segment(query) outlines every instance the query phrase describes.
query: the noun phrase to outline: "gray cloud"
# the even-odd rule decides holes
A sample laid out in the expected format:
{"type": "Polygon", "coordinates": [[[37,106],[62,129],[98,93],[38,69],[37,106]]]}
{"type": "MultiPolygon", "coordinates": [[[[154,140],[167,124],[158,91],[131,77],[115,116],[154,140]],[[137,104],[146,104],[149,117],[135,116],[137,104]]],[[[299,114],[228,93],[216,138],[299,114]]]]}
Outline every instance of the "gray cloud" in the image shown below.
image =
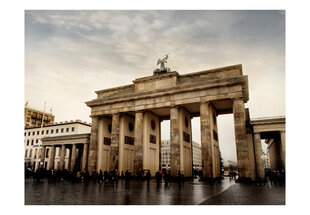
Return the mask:
{"type": "MultiPolygon", "coordinates": [[[[249,76],[249,85],[250,99],[246,106],[250,108],[251,117],[285,115],[285,15],[283,11],[25,11],[25,100],[29,100],[31,106],[42,109],[45,100],[49,108],[52,107],[57,121],[61,121],[79,118],[90,122],[90,111],[83,102],[96,98],[93,91],[128,84],[136,78],[151,75],[156,66],[157,59],[167,53],[172,52],[168,61],[168,66],[181,74],[241,63],[245,74],[249,76]]],[[[221,116],[218,121],[222,132],[218,132],[223,155],[234,160],[235,156],[235,149],[230,146],[234,144],[233,124],[232,116],[221,116]]],[[[199,118],[194,120],[193,129],[193,137],[196,142],[200,142],[199,135],[199,118]]],[[[167,128],[162,130],[169,131],[169,123],[164,123],[167,128]]],[[[169,133],[163,133],[163,138],[169,138],[169,133]]]]}

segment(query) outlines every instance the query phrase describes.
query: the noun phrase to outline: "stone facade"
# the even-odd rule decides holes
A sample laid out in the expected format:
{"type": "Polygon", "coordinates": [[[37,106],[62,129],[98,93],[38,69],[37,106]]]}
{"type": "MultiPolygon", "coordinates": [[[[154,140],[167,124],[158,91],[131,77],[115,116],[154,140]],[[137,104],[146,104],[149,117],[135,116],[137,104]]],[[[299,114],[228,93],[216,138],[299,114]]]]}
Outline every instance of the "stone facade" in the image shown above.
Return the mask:
{"type": "MultiPolygon", "coordinates": [[[[73,144],[72,140],[77,141],[76,144],[87,144],[88,148],[89,141],[82,140],[81,138],[77,137],[77,135],[90,134],[91,126],[89,123],[83,122],[81,120],[72,121],[58,122],[54,124],[48,125],[41,127],[37,127],[25,128],[24,136],[25,156],[25,162],[27,166],[31,166],[35,172],[39,167],[43,167],[48,170],[60,167],[60,161],[62,161],[62,168],[70,169],[71,156],[70,153],[73,144]],[[65,152],[63,153],[63,157],[61,160],[61,149],[62,145],[65,145],[65,152]],[[44,142],[52,138],[54,142],[44,142]]],[[[83,149],[77,146],[76,151],[82,153],[83,149]]],[[[85,162],[87,161],[87,157],[85,157],[85,162]]]]}
{"type": "Polygon", "coordinates": [[[171,72],[135,79],[132,84],[114,88],[96,91],[97,98],[86,103],[91,109],[91,115],[92,119],[108,118],[112,119],[111,146],[109,153],[109,159],[100,158],[100,151],[97,145],[101,142],[102,133],[98,132],[98,126],[95,119],[93,124],[89,154],[89,172],[97,168],[99,160],[109,160],[109,170],[130,171],[136,174],[143,169],[149,169],[153,172],[160,169],[160,143],[160,124],[162,120],[170,119],[170,168],[172,176],[176,176],[180,170],[187,176],[191,176],[192,162],[192,136],[190,118],[200,116],[201,122],[201,152],[203,177],[210,178],[215,178],[219,176],[219,169],[220,165],[218,135],[216,117],[221,114],[233,113],[234,118],[239,177],[244,178],[250,178],[255,179],[255,158],[253,139],[247,127],[247,114],[244,104],[249,100],[248,83],[248,77],[242,73],[242,65],[235,65],[226,67],[181,75],[177,72],[171,72]],[[128,132],[129,124],[133,127],[128,132]]]}
{"type": "Polygon", "coordinates": [[[251,119],[250,124],[253,128],[254,143],[255,147],[256,171],[258,177],[264,177],[264,167],[263,161],[261,158],[262,152],[261,139],[265,139],[265,141],[268,145],[267,150],[267,155],[269,162],[270,168],[274,170],[285,170],[285,156],[286,152],[285,148],[285,117],[279,117],[275,118],[269,118],[251,119]]]}
{"type": "Polygon", "coordinates": [[[96,169],[99,173],[100,170],[105,171],[109,171],[109,167],[111,147],[111,140],[112,124],[112,120],[107,118],[100,118],[98,122],[98,149],[97,164],[96,169]]]}
{"type": "Polygon", "coordinates": [[[79,170],[79,171],[88,168],[86,167],[88,152],[88,147],[84,147],[89,145],[90,141],[90,133],[83,133],[85,134],[66,135],[60,136],[46,137],[42,138],[42,154],[48,147],[50,150],[50,156],[46,156],[42,157],[41,161],[47,164],[45,168],[46,170],[58,169],[62,170],[67,169],[71,172],[79,170]],[[57,148],[59,150],[55,153],[57,148]]]}

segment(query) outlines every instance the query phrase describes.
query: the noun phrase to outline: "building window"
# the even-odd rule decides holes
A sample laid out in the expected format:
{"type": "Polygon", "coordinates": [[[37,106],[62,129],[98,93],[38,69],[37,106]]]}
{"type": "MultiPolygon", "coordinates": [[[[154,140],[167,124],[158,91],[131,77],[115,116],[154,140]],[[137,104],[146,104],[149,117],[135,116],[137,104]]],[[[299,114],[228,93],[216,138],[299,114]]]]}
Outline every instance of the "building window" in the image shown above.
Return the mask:
{"type": "Polygon", "coordinates": [[[61,129],[61,133],[63,133],[64,129],[62,127],[61,129]]]}
{"type": "Polygon", "coordinates": [[[46,134],[50,133],[49,132],[49,130],[46,130],[46,134]]]}
{"type": "Polygon", "coordinates": [[[73,127],[72,127],[72,131],[73,133],[75,128],[73,127]]]}
{"type": "Polygon", "coordinates": [[[46,149],[46,156],[44,157],[49,158],[49,149],[46,149]]]}
{"type": "Polygon", "coordinates": [[[35,133],[34,130],[32,134],[34,137],[35,133]]]}
{"type": "Polygon", "coordinates": [[[156,124],[154,120],[151,120],[151,126],[152,130],[155,130],[156,126],[156,124]]]}
{"type": "Polygon", "coordinates": [[[185,127],[188,128],[189,122],[187,117],[185,115],[185,127]]]}
{"type": "Polygon", "coordinates": [[[56,129],[56,133],[58,133],[58,129],[56,129]]]}
{"type": "Polygon", "coordinates": [[[44,134],[44,130],[42,130],[41,134],[43,135],[44,134]]]}
{"type": "Polygon", "coordinates": [[[66,132],[69,132],[69,128],[66,128],[66,132]]]}
{"type": "Polygon", "coordinates": [[[29,157],[33,156],[32,155],[32,149],[30,149],[29,157]]]}
{"type": "Polygon", "coordinates": [[[30,132],[28,132],[28,136],[30,136],[30,132]]]}
{"type": "Polygon", "coordinates": [[[24,136],[26,136],[26,132],[25,131],[24,136]]]}
{"type": "Polygon", "coordinates": [[[131,133],[134,129],[134,126],[132,122],[130,122],[129,121],[128,128],[131,133]]]}
{"type": "Polygon", "coordinates": [[[33,145],[34,141],[32,138],[31,143],[31,147],[33,145]]]}
{"type": "Polygon", "coordinates": [[[39,135],[39,131],[37,131],[37,135],[39,135]]]}
{"type": "Polygon", "coordinates": [[[53,134],[53,129],[51,129],[51,134],[53,134]]]}
{"type": "Polygon", "coordinates": [[[35,159],[36,159],[37,153],[37,149],[35,149],[34,158],[35,159]]]}
{"type": "Polygon", "coordinates": [[[28,150],[26,149],[25,153],[25,157],[27,157],[28,150]]]}
{"type": "Polygon", "coordinates": [[[36,139],[36,143],[38,143],[38,139],[36,139]]]}
{"type": "Polygon", "coordinates": [[[27,146],[29,146],[29,140],[27,140],[27,146]]]}

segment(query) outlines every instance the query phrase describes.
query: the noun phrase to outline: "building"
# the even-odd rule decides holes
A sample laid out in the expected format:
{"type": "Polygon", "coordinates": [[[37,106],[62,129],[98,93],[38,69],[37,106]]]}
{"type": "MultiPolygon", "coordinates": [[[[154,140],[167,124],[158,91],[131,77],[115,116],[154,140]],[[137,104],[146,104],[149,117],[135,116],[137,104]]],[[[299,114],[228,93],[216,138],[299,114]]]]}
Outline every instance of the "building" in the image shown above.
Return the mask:
{"type": "Polygon", "coordinates": [[[32,108],[28,108],[27,105],[26,105],[24,109],[24,124],[25,128],[36,127],[40,127],[42,124],[43,121],[43,126],[51,125],[54,124],[55,116],[51,114],[46,113],[32,108]]]}
{"type": "Polygon", "coordinates": [[[255,161],[257,173],[257,177],[258,176],[262,178],[266,175],[265,174],[264,168],[269,167],[274,170],[285,170],[285,163],[286,149],[285,145],[286,141],[285,142],[286,137],[285,136],[286,128],[285,124],[286,120],[285,116],[279,116],[277,117],[267,117],[261,118],[251,119],[250,124],[253,130],[253,140],[255,151],[255,161]],[[262,150],[261,140],[265,140],[268,145],[267,148],[267,156],[265,156],[262,150]]]}
{"type": "Polygon", "coordinates": [[[279,140],[275,138],[276,139],[267,139],[266,138],[265,143],[268,144],[267,149],[267,163],[265,168],[269,168],[272,170],[284,170],[285,165],[283,164],[281,164],[281,151],[280,146],[281,148],[280,142],[279,140]]]}
{"type": "MultiPolygon", "coordinates": [[[[70,137],[78,135],[87,134],[89,137],[91,126],[89,123],[83,122],[80,120],[75,121],[68,121],[42,126],[44,127],[29,127],[25,128],[24,137],[25,161],[26,166],[31,167],[35,172],[42,164],[45,169],[51,169],[49,163],[53,153],[54,153],[54,158],[53,163],[56,164],[52,167],[55,169],[59,168],[60,159],[61,155],[61,151],[59,147],[55,148],[55,152],[51,152],[51,147],[42,147],[42,138],[52,138],[70,137]],[[43,153],[44,159],[41,158],[43,153]],[[44,163],[40,163],[43,161],[44,160],[44,163]],[[42,152],[42,148],[44,149],[42,152]]],[[[65,150],[65,155],[64,168],[67,169],[69,168],[69,150],[65,150]]]]}
{"type": "Polygon", "coordinates": [[[235,161],[229,160],[225,160],[224,162],[224,166],[225,168],[232,167],[237,167],[237,162],[235,161]]]}
{"type": "MultiPolygon", "coordinates": [[[[170,141],[168,140],[162,140],[161,145],[161,167],[163,171],[165,169],[168,170],[170,169],[170,141]]],[[[193,141],[192,140],[193,152],[193,168],[199,170],[201,170],[202,166],[201,153],[201,146],[197,143],[193,141]]]]}
{"type": "Polygon", "coordinates": [[[197,143],[193,141],[192,140],[193,150],[193,168],[197,170],[201,170],[202,166],[201,151],[201,146],[197,143]]]}
{"type": "Polygon", "coordinates": [[[170,144],[169,140],[162,140],[161,143],[161,169],[164,170],[164,169],[169,170],[170,168],[170,144]]]}
{"type": "MultiPolygon", "coordinates": [[[[87,167],[89,171],[101,169],[124,171],[128,170],[137,176],[143,169],[150,169],[152,176],[161,164],[161,138],[160,123],[164,120],[170,120],[170,166],[171,176],[177,176],[179,171],[183,171],[185,176],[191,176],[193,158],[191,117],[200,117],[202,172],[202,178],[216,178],[220,176],[220,168],[221,164],[218,135],[217,116],[224,114],[233,114],[239,180],[254,180],[258,176],[263,177],[263,163],[261,159],[262,152],[260,138],[265,138],[275,121],[256,121],[250,119],[249,109],[244,106],[249,101],[249,93],[248,76],[243,74],[242,64],[240,64],[179,75],[179,72],[168,70],[159,73],[155,70],[153,75],[137,78],[130,84],[112,88],[95,91],[96,96],[93,100],[85,102],[91,109],[92,126],[90,138],[88,163],[87,167]],[[110,144],[105,145],[105,140],[110,144]],[[261,130],[261,126],[266,128],[261,130]]],[[[285,166],[285,128],[276,133],[281,139],[281,166],[285,166]]],[[[281,121],[281,126],[285,126],[285,120],[281,121]]]]}

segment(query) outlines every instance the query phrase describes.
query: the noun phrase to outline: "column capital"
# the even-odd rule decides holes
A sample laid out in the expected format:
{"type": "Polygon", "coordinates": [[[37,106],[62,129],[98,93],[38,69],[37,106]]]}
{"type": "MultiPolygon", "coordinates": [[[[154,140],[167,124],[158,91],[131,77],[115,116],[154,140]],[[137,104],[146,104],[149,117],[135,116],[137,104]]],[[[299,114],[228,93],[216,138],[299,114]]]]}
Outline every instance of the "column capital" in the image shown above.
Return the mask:
{"type": "Polygon", "coordinates": [[[136,111],[135,114],[135,118],[137,115],[141,115],[144,116],[145,112],[146,111],[136,111]]]}
{"type": "Polygon", "coordinates": [[[239,101],[240,100],[244,101],[244,98],[242,97],[239,97],[231,99],[234,101],[239,101]]]}
{"type": "Polygon", "coordinates": [[[200,104],[210,104],[212,102],[209,100],[205,100],[207,101],[200,101],[200,104]]]}

